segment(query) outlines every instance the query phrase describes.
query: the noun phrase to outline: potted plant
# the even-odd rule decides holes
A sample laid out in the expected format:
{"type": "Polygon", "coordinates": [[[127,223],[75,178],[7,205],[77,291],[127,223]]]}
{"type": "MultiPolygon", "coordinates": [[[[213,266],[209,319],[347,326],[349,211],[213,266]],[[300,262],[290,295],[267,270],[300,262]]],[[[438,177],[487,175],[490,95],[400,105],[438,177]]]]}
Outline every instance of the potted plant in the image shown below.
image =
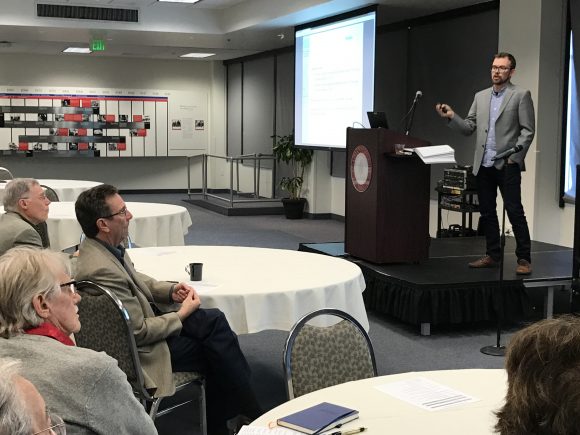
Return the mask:
{"type": "Polygon", "coordinates": [[[292,171],[292,176],[282,178],[280,182],[281,188],[289,193],[289,198],[282,198],[282,201],[287,219],[301,219],[303,215],[306,199],[301,197],[305,169],[309,166],[312,161],[313,155],[313,150],[298,148],[294,146],[294,134],[292,134],[282,136],[278,135],[272,136],[274,140],[273,153],[278,163],[283,162],[290,166],[292,171]]]}

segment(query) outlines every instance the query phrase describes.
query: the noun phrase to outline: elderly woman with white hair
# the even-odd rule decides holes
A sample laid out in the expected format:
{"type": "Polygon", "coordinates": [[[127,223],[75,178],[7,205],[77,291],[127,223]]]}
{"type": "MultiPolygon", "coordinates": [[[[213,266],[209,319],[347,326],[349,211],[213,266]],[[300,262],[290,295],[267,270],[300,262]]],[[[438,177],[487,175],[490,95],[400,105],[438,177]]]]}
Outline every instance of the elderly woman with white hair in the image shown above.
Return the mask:
{"type": "Polygon", "coordinates": [[[16,247],[0,257],[0,357],[10,357],[22,360],[22,375],[35,385],[53,411],[64,419],[68,434],[157,434],[154,424],[133,394],[126,376],[119,368],[116,361],[105,354],[75,346],[70,336],[81,329],[77,306],[81,298],[75,291],[75,282],[71,279],[67,259],[60,253],[29,247],[16,247]]]}

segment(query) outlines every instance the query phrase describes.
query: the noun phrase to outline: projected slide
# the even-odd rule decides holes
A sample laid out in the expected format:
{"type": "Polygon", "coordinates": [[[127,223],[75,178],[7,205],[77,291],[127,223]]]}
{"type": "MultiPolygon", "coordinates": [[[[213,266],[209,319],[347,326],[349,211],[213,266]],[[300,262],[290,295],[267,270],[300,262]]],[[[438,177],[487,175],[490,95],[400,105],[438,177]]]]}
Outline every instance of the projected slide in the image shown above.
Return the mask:
{"type": "Polygon", "coordinates": [[[365,119],[367,111],[373,110],[375,13],[371,12],[344,20],[319,26],[308,27],[296,32],[295,110],[295,139],[297,144],[318,147],[342,148],[346,147],[346,128],[365,119]]]}

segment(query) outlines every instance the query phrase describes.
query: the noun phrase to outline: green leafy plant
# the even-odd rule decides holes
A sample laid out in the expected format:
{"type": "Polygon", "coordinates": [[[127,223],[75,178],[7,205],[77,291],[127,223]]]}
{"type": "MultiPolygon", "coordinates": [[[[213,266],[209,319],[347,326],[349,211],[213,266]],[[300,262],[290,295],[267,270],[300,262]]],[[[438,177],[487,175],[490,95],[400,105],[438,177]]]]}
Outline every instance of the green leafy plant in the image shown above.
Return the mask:
{"type": "Polygon", "coordinates": [[[309,166],[312,161],[313,155],[313,150],[298,148],[294,146],[294,134],[282,135],[284,136],[276,135],[271,137],[274,139],[273,153],[278,163],[283,162],[292,167],[292,177],[283,177],[280,182],[281,188],[289,193],[290,199],[299,199],[301,196],[305,169],[309,166]]]}

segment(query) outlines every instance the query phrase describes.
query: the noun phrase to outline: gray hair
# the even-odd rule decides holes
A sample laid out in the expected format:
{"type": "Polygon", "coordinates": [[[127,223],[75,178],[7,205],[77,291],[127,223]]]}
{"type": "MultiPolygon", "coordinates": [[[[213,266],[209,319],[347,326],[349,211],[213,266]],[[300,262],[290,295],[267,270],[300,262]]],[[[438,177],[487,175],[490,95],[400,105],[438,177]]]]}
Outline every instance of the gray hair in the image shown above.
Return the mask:
{"type": "Polygon", "coordinates": [[[35,311],[32,301],[36,295],[43,295],[49,299],[61,291],[59,284],[58,275],[63,272],[70,274],[70,264],[63,253],[26,246],[19,246],[11,249],[0,257],[0,337],[8,338],[25,330],[39,325],[44,321],[35,311]]]}
{"type": "Polygon", "coordinates": [[[37,180],[30,178],[16,178],[7,183],[5,187],[4,194],[3,203],[5,211],[18,212],[18,201],[29,192],[32,187],[40,184],[37,180]]]}
{"type": "Polygon", "coordinates": [[[24,402],[15,385],[15,378],[19,375],[20,361],[9,358],[2,358],[0,361],[0,435],[30,435],[33,431],[33,427],[32,420],[24,402]]]}

